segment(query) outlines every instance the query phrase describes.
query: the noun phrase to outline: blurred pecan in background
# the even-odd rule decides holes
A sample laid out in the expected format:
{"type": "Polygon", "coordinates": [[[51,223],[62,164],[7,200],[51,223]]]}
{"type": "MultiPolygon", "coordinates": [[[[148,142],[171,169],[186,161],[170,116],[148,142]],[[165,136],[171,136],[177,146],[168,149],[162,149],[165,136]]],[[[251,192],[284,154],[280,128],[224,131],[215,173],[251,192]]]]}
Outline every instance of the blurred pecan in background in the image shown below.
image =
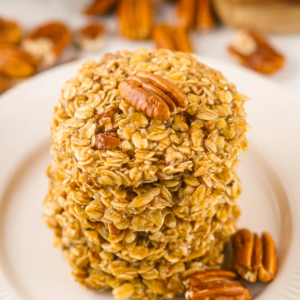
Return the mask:
{"type": "Polygon", "coordinates": [[[279,53],[259,34],[246,29],[243,29],[236,31],[233,43],[228,47],[228,51],[231,56],[237,61],[241,64],[254,70],[264,74],[269,74],[273,73],[283,67],[285,63],[285,58],[279,53]]]}
{"type": "Polygon", "coordinates": [[[232,239],[232,243],[234,258],[234,267],[237,273],[244,279],[250,282],[256,282],[257,280],[265,283],[271,281],[275,276],[277,269],[277,262],[276,251],[273,239],[268,233],[263,233],[260,239],[257,234],[252,234],[249,230],[243,229],[233,235],[232,239]]]}
{"type": "Polygon", "coordinates": [[[33,57],[29,54],[24,51],[13,45],[5,44],[0,44],[0,73],[9,78],[16,79],[20,79],[30,77],[36,73],[39,62],[33,57]]]}
{"type": "Polygon", "coordinates": [[[18,24],[14,22],[9,20],[5,20],[0,18],[0,43],[17,44],[21,41],[22,34],[21,29],[18,24]]]}
{"type": "Polygon", "coordinates": [[[47,67],[53,65],[57,60],[63,51],[69,44],[71,40],[71,34],[69,30],[63,23],[57,22],[51,22],[41,26],[36,29],[31,33],[23,40],[22,45],[23,49],[28,52],[41,61],[42,67],[47,67]]]}
{"type": "Polygon", "coordinates": [[[233,272],[225,270],[210,270],[196,273],[184,280],[184,282],[186,289],[186,299],[189,300],[247,300],[251,298],[249,290],[245,288],[242,284],[234,280],[236,278],[236,274],[233,272]]]}
{"type": "Polygon", "coordinates": [[[0,94],[5,91],[12,87],[12,83],[10,79],[11,78],[9,78],[3,74],[0,73],[0,94]]]}
{"type": "Polygon", "coordinates": [[[193,52],[193,51],[189,38],[187,30],[183,27],[171,27],[170,25],[164,24],[160,24],[162,25],[158,25],[154,26],[152,36],[157,48],[162,48],[172,50],[174,51],[193,52]]]}
{"type": "Polygon", "coordinates": [[[95,51],[101,49],[104,43],[104,40],[105,28],[101,25],[97,23],[92,23],[85,26],[78,32],[76,37],[76,41],[78,45],[82,50],[95,51]]]}
{"type": "Polygon", "coordinates": [[[176,5],[177,5],[178,25],[188,29],[194,27],[195,23],[196,12],[196,8],[197,0],[179,0],[176,5]]]}
{"type": "Polygon", "coordinates": [[[132,75],[120,83],[118,88],[120,96],[123,99],[131,105],[136,108],[136,111],[143,112],[151,118],[166,121],[170,118],[170,114],[176,110],[176,106],[185,107],[187,106],[188,100],[185,94],[176,86],[164,78],[148,72],[139,72],[135,75],[132,75]]]}
{"type": "Polygon", "coordinates": [[[206,30],[211,29],[214,25],[214,20],[212,11],[211,6],[211,0],[178,0],[177,5],[178,25],[185,28],[194,28],[202,30],[206,30]]]}
{"type": "Polygon", "coordinates": [[[121,1],[118,7],[118,14],[120,26],[120,31],[123,36],[130,39],[145,39],[149,38],[151,33],[152,27],[152,23],[154,8],[153,4],[151,0],[121,0],[121,1]]]}
{"type": "Polygon", "coordinates": [[[89,6],[84,9],[84,13],[90,15],[101,15],[106,13],[107,12],[117,4],[120,0],[93,0],[93,1],[89,6]]]}

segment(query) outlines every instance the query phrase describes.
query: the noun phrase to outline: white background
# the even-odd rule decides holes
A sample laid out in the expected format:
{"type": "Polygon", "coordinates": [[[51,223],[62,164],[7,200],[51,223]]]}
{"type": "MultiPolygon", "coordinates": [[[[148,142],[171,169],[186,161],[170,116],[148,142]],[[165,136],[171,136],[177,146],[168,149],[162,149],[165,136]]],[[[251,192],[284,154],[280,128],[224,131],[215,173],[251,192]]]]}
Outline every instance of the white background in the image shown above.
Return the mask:
{"type": "MultiPolygon", "coordinates": [[[[74,32],[89,20],[98,20],[107,26],[108,37],[103,51],[116,51],[119,47],[127,49],[132,49],[142,47],[150,49],[154,47],[152,41],[145,41],[139,42],[123,40],[117,35],[117,21],[112,13],[105,17],[93,18],[84,16],[81,12],[82,8],[92,0],[0,0],[0,16],[8,17],[19,21],[25,31],[27,31],[42,23],[55,19],[65,21],[74,32]]],[[[269,40],[274,44],[279,51],[285,55],[287,62],[285,68],[274,75],[268,76],[270,80],[285,88],[288,93],[292,94],[300,105],[299,91],[300,89],[300,32],[299,34],[277,35],[268,35],[269,40]]],[[[196,54],[222,59],[228,61],[232,61],[226,52],[226,48],[232,38],[233,32],[230,28],[218,27],[208,33],[195,32],[191,34],[191,38],[196,54]]],[[[156,12],[156,21],[176,23],[176,16],[171,4],[161,4],[156,12]]],[[[70,59],[79,56],[86,56],[95,55],[95,53],[80,53],[73,49],[65,54],[64,59],[70,59]]]]}

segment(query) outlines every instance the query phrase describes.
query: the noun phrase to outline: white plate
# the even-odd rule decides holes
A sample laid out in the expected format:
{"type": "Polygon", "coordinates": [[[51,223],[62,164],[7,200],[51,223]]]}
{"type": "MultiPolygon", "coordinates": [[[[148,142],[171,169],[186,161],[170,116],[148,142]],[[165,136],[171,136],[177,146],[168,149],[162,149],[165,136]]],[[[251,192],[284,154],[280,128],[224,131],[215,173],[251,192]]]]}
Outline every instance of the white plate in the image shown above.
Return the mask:
{"type": "MultiPolygon", "coordinates": [[[[0,300],[59,300],[104,299],[113,299],[109,292],[101,294],[87,291],[74,282],[69,274],[70,270],[60,250],[52,247],[52,232],[46,227],[41,218],[42,212],[42,203],[48,187],[48,181],[45,175],[45,169],[50,160],[49,150],[51,142],[48,137],[50,120],[53,108],[59,96],[64,81],[74,75],[82,62],[75,62],[46,72],[27,81],[5,94],[0,100],[0,289],[0,300]]],[[[248,121],[254,127],[249,137],[251,147],[247,153],[242,155],[239,172],[243,186],[243,193],[239,202],[243,212],[240,222],[240,227],[246,227],[258,232],[267,231],[272,234],[278,247],[279,263],[278,275],[274,281],[268,285],[251,285],[250,289],[257,300],[300,300],[300,204],[298,200],[300,193],[300,138],[300,108],[283,92],[264,78],[236,66],[202,56],[200,60],[210,66],[220,70],[238,86],[238,90],[250,96],[251,100],[247,103],[248,121]]]]}

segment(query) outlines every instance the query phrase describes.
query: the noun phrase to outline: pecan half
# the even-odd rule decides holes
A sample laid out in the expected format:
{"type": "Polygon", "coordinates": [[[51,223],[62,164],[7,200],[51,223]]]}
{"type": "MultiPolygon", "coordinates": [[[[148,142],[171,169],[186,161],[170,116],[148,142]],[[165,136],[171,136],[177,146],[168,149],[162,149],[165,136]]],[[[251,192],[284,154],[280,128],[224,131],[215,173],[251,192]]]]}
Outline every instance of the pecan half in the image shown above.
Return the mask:
{"type": "Polygon", "coordinates": [[[258,72],[265,74],[269,74],[273,73],[283,67],[285,63],[285,58],[272,47],[260,34],[253,32],[249,30],[244,29],[236,32],[233,44],[228,47],[228,52],[236,61],[245,66],[258,72]]]}
{"type": "Polygon", "coordinates": [[[195,14],[197,7],[197,0],[178,0],[176,4],[177,13],[178,19],[178,24],[180,27],[189,28],[193,28],[195,24],[195,14]]]}
{"type": "Polygon", "coordinates": [[[155,43],[157,48],[170,49],[168,50],[187,52],[193,52],[193,51],[186,28],[182,27],[172,27],[169,25],[165,24],[161,24],[154,27],[152,35],[152,37],[155,43]]]}
{"type": "Polygon", "coordinates": [[[189,300],[246,300],[250,299],[250,292],[240,283],[234,280],[236,278],[236,274],[230,271],[222,270],[213,270],[209,271],[204,271],[196,273],[192,275],[188,278],[183,281],[187,289],[186,294],[186,299],[189,300]]]}
{"type": "Polygon", "coordinates": [[[151,0],[122,0],[118,8],[118,14],[120,26],[120,31],[123,36],[130,39],[145,39],[149,38],[152,29],[152,25],[153,13],[154,9],[153,4],[151,0]]]}
{"type": "Polygon", "coordinates": [[[214,25],[214,20],[212,11],[211,6],[211,0],[179,0],[177,3],[177,10],[178,22],[179,26],[188,29],[192,28],[196,28],[202,30],[206,30],[211,29],[214,25]]]}
{"type": "Polygon", "coordinates": [[[107,12],[117,4],[120,0],[93,0],[93,1],[89,6],[85,8],[83,12],[86,14],[91,15],[101,15],[106,13],[107,12]]]}
{"type": "Polygon", "coordinates": [[[71,34],[68,28],[64,24],[56,22],[52,22],[46,24],[39,27],[35,30],[27,37],[23,40],[22,46],[25,50],[41,61],[43,67],[47,67],[55,63],[63,51],[69,44],[71,40],[71,34]]]}
{"type": "Polygon", "coordinates": [[[198,0],[197,3],[198,1],[196,16],[196,28],[200,30],[208,30],[214,27],[214,19],[211,6],[211,0],[198,0]]]}
{"type": "Polygon", "coordinates": [[[184,108],[187,106],[188,102],[187,96],[176,86],[169,81],[161,77],[149,72],[139,72],[135,75],[132,75],[120,83],[118,88],[120,97],[133,106],[139,111],[146,113],[151,118],[165,121],[170,118],[170,113],[176,110],[176,105],[184,108]]]}
{"type": "Polygon", "coordinates": [[[180,106],[178,107],[186,108],[188,104],[188,99],[186,95],[175,85],[168,80],[162,77],[149,72],[139,72],[138,71],[137,76],[148,81],[160,89],[168,95],[169,95],[176,105],[180,106]]]}
{"type": "Polygon", "coordinates": [[[103,26],[97,23],[92,23],[83,27],[78,33],[76,37],[76,41],[79,47],[83,50],[92,51],[96,51],[102,48],[102,47],[104,43],[104,36],[105,30],[103,26]]]}
{"type": "Polygon", "coordinates": [[[0,43],[17,44],[21,41],[22,34],[21,29],[18,24],[12,21],[1,19],[0,20],[0,43]]]}
{"type": "Polygon", "coordinates": [[[0,94],[12,87],[12,83],[10,79],[6,76],[0,73],[0,94]]]}
{"type": "Polygon", "coordinates": [[[232,242],[234,258],[234,267],[237,273],[244,279],[250,282],[256,282],[257,280],[263,282],[268,282],[274,279],[276,273],[277,267],[277,262],[276,251],[273,239],[268,233],[263,233],[261,238],[256,234],[251,233],[249,230],[243,229],[237,232],[232,238],[232,242]]]}
{"type": "Polygon", "coordinates": [[[0,73],[10,78],[26,78],[31,76],[35,74],[38,66],[38,61],[29,54],[21,50],[17,47],[13,45],[5,44],[0,44],[0,73]]]}
{"type": "Polygon", "coordinates": [[[110,150],[114,148],[119,146],[120,142],[120,139],[109,134],[103,134],[101,133],[97,135],[96,139],[95,144],[99,151],[100,150],[110,150]]]}

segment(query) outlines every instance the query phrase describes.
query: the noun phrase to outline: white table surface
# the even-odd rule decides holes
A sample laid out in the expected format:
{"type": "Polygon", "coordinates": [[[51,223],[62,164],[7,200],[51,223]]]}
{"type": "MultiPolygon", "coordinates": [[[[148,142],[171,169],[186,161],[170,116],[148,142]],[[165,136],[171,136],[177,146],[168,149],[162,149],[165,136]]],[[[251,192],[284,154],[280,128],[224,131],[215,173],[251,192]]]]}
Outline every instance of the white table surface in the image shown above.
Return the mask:
{"type": "MultiPolygon", "coordinates": [[[[70,27],[74,31],[84,24],[89,20],[98,20],[106,25],[108,34],[107,40],[103,50],[106,52],[113,52],[119,49],[133,49],[142,47],[150,49],[154,47],[152,41],[144,41],[138,42],[125,40],[117,36],[117,22],[112,13],[110,16],[93,18],[84,16],[81,12],[82,8],[92,0],[0,0],[0,16],[12,18],[20,22],[26,32],[41,23],[56,19],[65,21],[70,27]]],[[[300,91],[300,32],[299,34],[277,35],[268,35],[269,40],[274,44],[279,51],[285,55],[287,62],[285,68],[274,75],[268,77],[269,79],[287,90],[296,100],[300,106],[299,89],[300,91]]],[[[213,57],[228,61],[232,61],[226,52],[226,47],[230,42],[232,38],[233,32],[230,28],[222,27],[219,27],[207,33],[195,32],[191,34],[191,39],[196,53],[202,55],[213,57]]],[[[171,9],[169,4],[161,4],[159,11],[156,12],[156,18],[158,22],[175,22],[175,12],[171,9]]],[[[80,53],[81,57],[95,56],[96,53],[80,53]]],[[[74,49],[71,54],[67,53],[66,55],[74,56],[74,49]]]]}

